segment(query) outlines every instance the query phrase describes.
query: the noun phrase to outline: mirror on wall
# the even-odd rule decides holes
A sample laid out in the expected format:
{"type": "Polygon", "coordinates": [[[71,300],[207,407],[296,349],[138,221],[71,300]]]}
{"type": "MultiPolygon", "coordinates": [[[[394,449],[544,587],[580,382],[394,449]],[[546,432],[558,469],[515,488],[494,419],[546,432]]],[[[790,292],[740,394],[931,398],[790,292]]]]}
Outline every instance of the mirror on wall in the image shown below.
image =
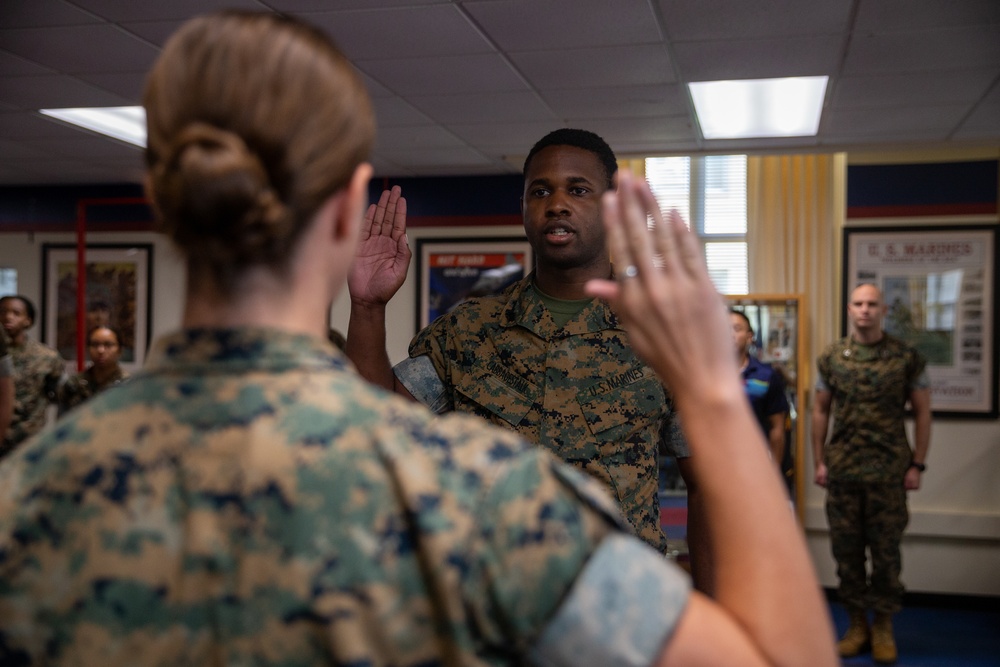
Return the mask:
{"type": "MultiPolygon", "coordinates": [[[[776,461],[788,489],[789,496],[801,523],[804,519],[805,471],[805,423],[801,412],[805,405],[808,359],[805,347],[806,336],[801,295],[754,295],[725,296],[728,307],[745,315],[752,329],[752,341],[749,352],[759,363],[769,365],[784,384],[783,394],[789,408],[783,417],[770,422],[765,414],[761,419],[765,431],[771,423],[782,422],[784,446],[781,461],[776,461]]],[[[667,536],[671,555],[683,565],[687,557],[686,527],[687,515],[687,491],[675,460],[661,451],[659,474],[661,525],[667,536]]],[[[766,369],[761,373],[748,376],[744,369],[745,381],[751,376],[756,382],[747,381],[748,401],[752,390],[762,394],[768,390],[761,378],[771,377],[766,369]]]]}

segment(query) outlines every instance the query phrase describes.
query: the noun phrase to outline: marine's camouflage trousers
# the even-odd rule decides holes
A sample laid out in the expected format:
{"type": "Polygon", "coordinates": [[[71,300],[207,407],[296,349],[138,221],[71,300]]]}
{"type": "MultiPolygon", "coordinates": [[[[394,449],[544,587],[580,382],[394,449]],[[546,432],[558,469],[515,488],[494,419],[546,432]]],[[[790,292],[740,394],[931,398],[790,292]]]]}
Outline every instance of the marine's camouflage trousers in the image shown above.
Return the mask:
{"type": "Polygon", "coordinates": [[[826,510],[829,523],[833,555],[837,563],[840,601],[850,610],[871,609],[878,613],[895,613],[900,610],[904,588],[900,580],[901,566],[900,542],[909,518],[904,487],[901,479],[898,484],[830,481],[827,488],[826,510]],[[866,565],[866,548],[871,558],[871,571],[869,575],[866,565]]]}

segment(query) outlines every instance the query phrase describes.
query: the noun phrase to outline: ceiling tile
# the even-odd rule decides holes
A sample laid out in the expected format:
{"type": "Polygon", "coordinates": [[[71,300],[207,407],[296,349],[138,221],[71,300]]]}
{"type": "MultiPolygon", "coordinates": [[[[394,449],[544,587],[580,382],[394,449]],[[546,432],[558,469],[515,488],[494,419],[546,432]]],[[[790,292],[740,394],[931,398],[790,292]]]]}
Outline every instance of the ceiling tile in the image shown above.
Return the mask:
{"type": "Polygon", "coordinates": [[[665,46],[658,44],[572,50],[542,51],[511,53],[510,58],[535,89],[561,89],[670,83],[675,81],[674,71],[665,46]]]}
{"type": "Polygon", "coordinates": [[[141,166],[143,152],[141,148],[112,139],[93,134],[85,130],[76,130],[76,136],[70,139],[63,138],[57,139],[37,139],[23,140],[22,145],[41,150],[47,155],[72,157],[86,155],[88,159],[105,160],[109,158],[135,162],[136,166],[141,166]]]}
{"type": "Polygon", "coordinates": [[[647,0],[617,0],[613,2],[588,2],[584,8],[578,0],[547,0],[541,3],[534,0],[497,0],[499,1],[467,4],[463,7],[501,48],[510,51],[570,49],[659,42],[661,37],[657,23],[647,0]]]}
{"type": "Polygon", "coordinates": [[[0,153],[4,156],[5,160],[16,161],[51,158],[51,156],[47,156],[43,151],[26,143],[26,142],[0,138],[0,153]]]}
{"type": "Polygon", "coordinates": [[[745,39],[763,37],[840,34],[847,31],[852,5],[852,0],[826,0],[822,2],[804,2],[800,0],[769,0],[765,3],[733,0],[657,0],[667,36],[673,42],[712,40],[745,39]]]}
{"type": "Polygon", "coordinates": [[[641,118],[609,120],[605,119],[577,119],[571,118],[566,121],[568,126],[586,129],[601,135],[614,149],[620,144],[634,144],[645,140],[658,142],[669,141],[685,141],[697,138],[697,132],[686,116],[677,117],[641,118]]]}
{"type": "Polygon", "coordinates": [[[311,15],[309,20],[329,33],[341,49],[353,60],[388,59],[471,54],[494,52],[493,48],[454,5],[434,5],[423,7],[410,7],[361,11],[345,11],[311,15]]]}
{"type": "Polygon", "coordinates": [[[821,122],[824,130],[834,135],[847,133],[858,136],[866,136],[926,130],[933,134],[939,131],[941,140],[961,121],[967,110],[967,105],[943,105],[939,106],[915,108],[908,106],[874,109],[827,110],[821,122]]]}
{"type": "Polygon", "coordinates": [[[984,131],[994,138],[1000,135],[1000,81],[993,88],[973,109],[960,128],[956,131],[955,136],[965,136],[969,133],[975,133],[975,136],[985,138],[984,131]]]}
{"type": "Polygon", "coordinates": [[[100,19],[62,0],[3,0],[2,7],[2,27],[7,28],[22,28],[76,25],[92,23],[97,23],[100,19]]]}
{"type": "Polygon", "coordinates": [[[978,26],[1000,23],[1000,3],[995,0],[923,0],[917,3],[910,0],[861,0],[853,28],[859,31],[881,33],[909,31],[916,29],[934,29],[963,26],[978,26]]]}
{"type": "Polygon", "coordinates": [[[838,70],[843,38],[836,36],[816,36],[779,39],[744,40],[738,39],[719,41],[680,43],[673,47],[674,56],[686,82],[800,76],[830,75],[838,70]]]}
{"type": "Polygon", "coordinates": [[[110,21],[119,22],[139,20],[150,21],[173,19],[186,19],[196,15],[222,9],[267,10],[267,4],[253,0],[172,0],[160,2],[148,0],[73,0],[76,4],[110,21]]]}
{"type": "Polygon", "coordinates": [[[85,83],[73,77],[62,75],[48,75],[47,76],[13,77],[0,79],[0,100],[21,109],[60,108],[86,106],[116,106],[131,103],[127,99],[85,83]]]}
{"type": "Polygon", "coordinates": [[[566,126],[562,121],[519,121],[521,122],[489,123],[466,123],[450,125],[450,130],[467,142],[489,152],[499,152],[510,155],[526,156],[531,146],[547,133],[566,126]]]}
{"type": "Polygon", "coordinates": [[[525,90],[527,86],[500,56],[491,54],[477,55],[365,61],[357,63],[360,68],[388,90],[401,95],[440,95],[466,93],[525,90]]]}
{"type": "Polygon", "coordinates": [[[4,49],[22,57],[64,73],[89,73],[135,71],[149,68],[157,55],[158,50],[141,40],[110,24],[65,27],[12,29],[0,30],[0,49],[4,49]]]}
{"type": "Polygon", "coordinates": [[[147,74],[144,70],[143,72],[130,72],[103,74],[81,74],[76,78],[118,95],[127,100],[131,100],[130,104],[140,104],[147,74]]]}
{"type": "Polygon", "coordinates": [[[545,99],[558,117],[593,118],[635,118],[639,117],[680,115],[688,113],[686,88],[675,84],[664,85],[632,86],[575,89],[571,90],[555,90],[544,93],[545,99]]]}
{"type": "Polygon", "coordinates": [[[120,28],[152,44],[162,47],[171,36],[183,25],[184,21],[179,20],[155,21],[141,21],[122,23],[120,28]]]}
{"type": "Polygon", "coordinates": [[[474,166],[489,166],[492,162],[480,153],[466,147],[454,148],[432,148],[416,150],[398,149],[394,148],[383,153],[393,162],[405,168],[420,169],[431,167],[445,168],[447,172],[453,175],[460,175],[466,173],[466,168],[474,166]]]}
{"type": "Polygon", "coordinates": [[[32,139],[70,139],[79,134],[79,130],[66,124],[41,115],[34,111],[0,112],[0,139],[16,139],[24,141],[32,139]]]}
{"type": "Polygon", "coordinates": [[[291,13],[321,24],[351,52],[372,96],[380,131],[373,159],[378,174],[516,173],[530,145],[549,131],[568,124],[604,133],[619,154],[743,151],[754,152],[973,146],[1000,149],[1000,0],[768,0],[764,3],[725,0],[311,0],[0,0],[0,179],[0,183],[108,182],[139,177],[133,151],[37,115],[37,107],[132,104],[138,100],[145,74],[163,44],[189,15],[225,5],[291,13]],[[685,84],[691,80],[826,74],[832,77],[819,137],[708,142],[698,135],[685,84]]]}
{"type": "Polygon", "coordinates": [[[996,70],[979,69],[942,72],[927,72],[861,77],[841,77],[833,96],[833,107],[839,109],[927,104],[927,100],[947,101],[953,103],[978,101],[996,78],[996,70]]]}
{"type": "Polygon", "coordinates": [[[412,97],[411,102],[437,122],[476,122],[489,123],[533,120],[551,122],[555,122],[555,114],[541,101],[536,93],[527,91],[515,91],[468,95],[451,95],[428,97],[412,97]]]}
{"type": "Polygon", "coordinates": [[[373,99],[373,104],[375,109],[377,124],[379,128],[395,126],[432,125],[432,120],[409,103],[398,97],[393,97],[382,97],[373,99]]]}
{"type": "MultiPolygon", "coordinates": [[[[379,0],[375,2],[371,0],[336,0],[336,9],[369,9],[375,4],[381,7],[398,7],[418,5],[451,4],[451,0],[379,0]]],[[[330,10],[333,3],[329,0],[265,0],[268,6],[280,12],[308,13],[319,12],[326,12],[330,10]]]]}
{"type": "Polygon", "coordinates": [[[959,28],[953,28],[914,33],[873,35],[860,33],[855,36],[844,62],[843,74],[848,75],[874,74],[892,72],[916,72],[997,67],[1000,62],[1000,24],[959,28]]]}
{"type": "Polygon", "coordinates": [[[381,154],[388,155],[386,149],[408,151],[424,149],[455,148],[464,146],[464,142],[440,126],[434,125],[421,126],[386,128],[379,131],[376,142],[381,154]]]}
{"type": "Polygon", "coordinates": [[[32,62],[8,52],[0,50],[0,78],[11,76],[26,76],[35,75],[52,74],[53,70],[32,62]]]}

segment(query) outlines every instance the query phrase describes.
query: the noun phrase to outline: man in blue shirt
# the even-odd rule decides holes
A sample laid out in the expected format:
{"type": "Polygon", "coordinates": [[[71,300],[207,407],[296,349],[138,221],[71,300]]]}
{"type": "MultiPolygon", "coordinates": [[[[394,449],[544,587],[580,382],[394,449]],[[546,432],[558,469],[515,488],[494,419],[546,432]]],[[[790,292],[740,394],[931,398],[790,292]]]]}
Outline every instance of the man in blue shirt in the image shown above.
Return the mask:
{"type": "Polygon", "coordinates": [[[754,332],[749,319],[743,312],[733,309],[730,313],[733,335],[733,339],[746,392],[754,413],[767,439],[772,459],[780,470],[785,451],[786,435],[786,423],[789,407],[785,393],[785,382],[780,372],[770,365],[760,361],[749,352],[754,338],[754,332]]]}

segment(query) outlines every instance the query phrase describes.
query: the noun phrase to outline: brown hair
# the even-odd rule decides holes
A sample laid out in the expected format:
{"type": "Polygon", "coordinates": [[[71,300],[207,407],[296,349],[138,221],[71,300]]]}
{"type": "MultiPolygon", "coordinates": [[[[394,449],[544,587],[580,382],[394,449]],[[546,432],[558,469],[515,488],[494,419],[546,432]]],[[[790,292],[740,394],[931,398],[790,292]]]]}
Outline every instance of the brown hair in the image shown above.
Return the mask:
{"type": "Polygon", "coordinates": [[[148,132],[146,156],[150,191],[162,228],[186,254],[192,279],[212,279],[223,293],[231,292],[241,271],[260,264],[285,273],[298,237],[326,198],[347,184],[357,166],[368,158],[374,136],[374,122],[369,98],[354,68],[324,34],[302,22],[271,14],[227,11],[191,19],[169,40],[148,78],[144,95],[148,132]]]}

